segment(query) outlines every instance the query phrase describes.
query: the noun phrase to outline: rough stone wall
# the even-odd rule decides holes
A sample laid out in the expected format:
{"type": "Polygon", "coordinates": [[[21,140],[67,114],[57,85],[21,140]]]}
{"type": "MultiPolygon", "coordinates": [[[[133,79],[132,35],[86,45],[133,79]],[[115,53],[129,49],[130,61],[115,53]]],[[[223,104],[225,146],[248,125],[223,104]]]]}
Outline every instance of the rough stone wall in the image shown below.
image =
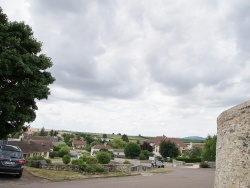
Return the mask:
{"type": "Polygon", "coordinates": [[[217,120],[217,130],[216,163],[215,188],[250,188],[250,101],[246,101],[248,102],[243,103],[221,113],[217,120]]]}

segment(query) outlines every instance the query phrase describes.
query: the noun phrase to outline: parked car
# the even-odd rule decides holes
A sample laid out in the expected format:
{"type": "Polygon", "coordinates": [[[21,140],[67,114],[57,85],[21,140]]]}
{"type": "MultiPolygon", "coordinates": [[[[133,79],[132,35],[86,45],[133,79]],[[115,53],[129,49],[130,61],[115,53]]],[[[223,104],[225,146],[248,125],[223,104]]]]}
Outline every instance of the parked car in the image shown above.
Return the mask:
{"type": "Polygon", "coordinates": [[[164,168],[164,163],[161,161],[156,161],[155,165],[157,169],[158,168],[164,168]]]}
{"type": "Polygon", "coordinates": [[[23,155],[21,150],[19,147],[10,145],[0,145],[0,174],[11,174],[15,175],[15,177],[19,178],[23,175],[22,174],[24,168],[25,160],[23,157],[23,155]]]}

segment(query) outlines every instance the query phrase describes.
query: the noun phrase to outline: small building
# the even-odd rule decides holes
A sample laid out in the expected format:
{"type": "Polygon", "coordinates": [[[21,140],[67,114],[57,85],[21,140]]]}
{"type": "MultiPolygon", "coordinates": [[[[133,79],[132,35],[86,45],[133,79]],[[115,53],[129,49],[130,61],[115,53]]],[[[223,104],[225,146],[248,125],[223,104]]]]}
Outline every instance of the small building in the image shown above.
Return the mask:
{"type": "Polygon", "coordinates": [[[158,136],[153,139],[149,141],[151,146],[153,147],[153,152],[155,156],[161,156],[160,152],[159,154],[160,147],[160,143],[165,140],[165,141],[169,141],[175,143],[178,148],[180,152],[180,153],[184,153],[186,148],[186,144],[183,142],[178,138],[169,138],[163,135],[164,136],[158,136]]]}
{"type": "Polygon", "coordinates": [[[78,140],[73,140],[72,145],[73,148],[84,148],[86,145],[86,141],[78,140]]]}
{"type": "Polygon", "coordinates": [[[114,155],[114,157],[123,158],[125,157],[124,149],[114,149],[113,153],[114,155]]]}
{"type": "Polygon", "coordinates": [[[47,159],[49,158],[49,152],[53,150],[53,146],[52,142],[47,142],[29,141],[8,141],[9,146],[10,145],[13,145],[19,147],[22,151],[24,158],[27,158],[37,156],[42,156],[47,159]]]}
{"type": "Polygon", "coordinates": [[[91,156],[95,156],[97,152],[98,152],[102,149],[106,149],[111,152],[115,152],[114,151],[113,147],[110,146],[106,144],[98,144],[92,147],[91,148],[91,156]]]}

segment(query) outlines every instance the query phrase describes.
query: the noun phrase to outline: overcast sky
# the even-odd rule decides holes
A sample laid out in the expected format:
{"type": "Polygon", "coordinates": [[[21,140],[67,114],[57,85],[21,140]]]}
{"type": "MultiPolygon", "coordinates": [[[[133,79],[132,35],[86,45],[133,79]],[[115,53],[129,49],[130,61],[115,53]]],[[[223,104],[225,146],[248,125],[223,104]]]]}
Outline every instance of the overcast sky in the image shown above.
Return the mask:
{"type": "Polygon", "coordinates": [[[80,0],[76,1],[64,0],[1,0],[0,4],[10,21],[24,21],[33,28],[35,38],[43,43],[43,53],[52,59],[53,67],[49,70],[57,80],[50,86],[51,94],[47,100],[38,101],[37,119],[30,126],[38,128],[87,132],[153,136],[165,135],[169,137],[203,136],[217,134],[217,118],[221,112],[240,103],[247,101],[250,97],[250,0],[244,0],[100,0],[80,0]]]}

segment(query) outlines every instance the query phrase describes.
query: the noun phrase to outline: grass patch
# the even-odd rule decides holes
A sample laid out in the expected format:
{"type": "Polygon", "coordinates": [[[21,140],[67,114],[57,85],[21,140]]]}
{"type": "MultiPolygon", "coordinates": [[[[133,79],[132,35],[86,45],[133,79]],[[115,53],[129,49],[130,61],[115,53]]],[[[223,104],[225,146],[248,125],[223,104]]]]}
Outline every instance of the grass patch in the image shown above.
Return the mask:
{"type": "Polygon", "coordinates": [[[165,168],[155,168],[147,172],[154,173],[169,173],[173,171],[165,168]]]}
{"type": "Polygon", "coordinates": [[[117,177],[124,176],[135,175],[134,173],[120,172],[110,172],[106,174],[92,174],[94,175],[88,174],[84,174],[79,172],[69,171],[65,171],[49,170],[36,168],[25,166],[25,169],[34,175],[40,177],[56,181],[61,180],[66,180],[82,179],[89,178],[108,177],[117,177]]]}
{"type": "Polygon", "coordinates": [[[25,169],[34,175],[37,176],[48,179],[56,180],[69,179],[76,179],[87,178],[82,173],[70,171],[66,171],[48,170],[44,169],[36,168],[25,166],[25,169]],[[58,173],[59,172],[61,173],[58,173]]]}

